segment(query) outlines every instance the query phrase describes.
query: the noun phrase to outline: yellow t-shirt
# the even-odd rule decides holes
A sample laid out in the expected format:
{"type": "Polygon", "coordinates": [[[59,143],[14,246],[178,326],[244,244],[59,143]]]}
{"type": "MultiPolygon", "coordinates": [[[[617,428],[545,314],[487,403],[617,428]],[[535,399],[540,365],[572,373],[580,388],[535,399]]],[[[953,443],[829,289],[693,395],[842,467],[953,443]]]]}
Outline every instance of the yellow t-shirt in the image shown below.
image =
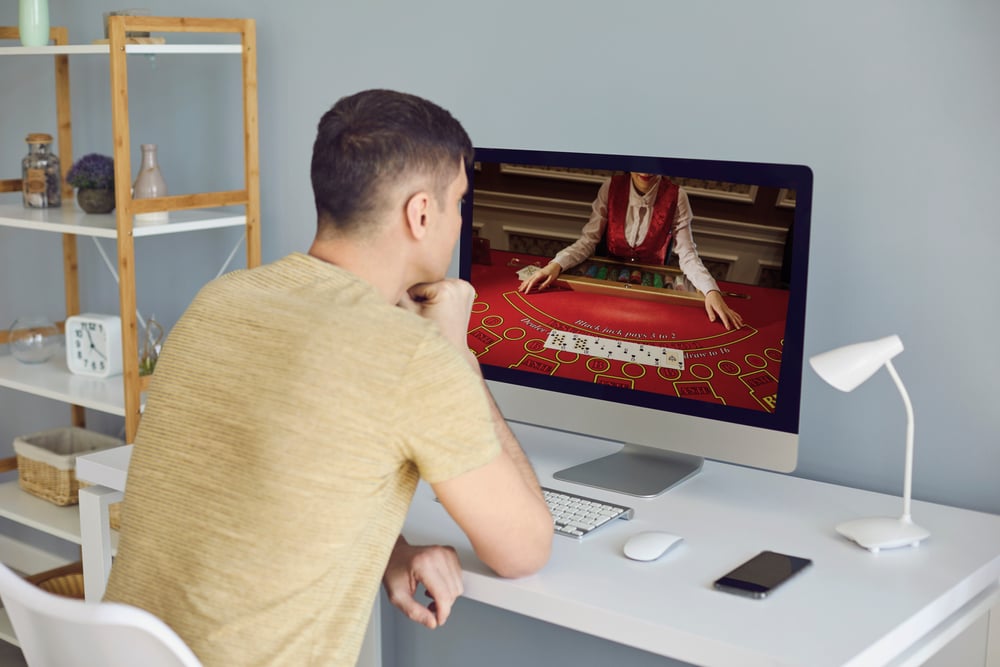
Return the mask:
{"type": "Polygon", "coordinates": [[[488,463],[501,451],[479,378],[431,322],[386,303],[371,285],[330,264],[300,253],[268,265],[227,275],[205,286],[170,334],[159,359],[136,440],[123,507],[121,539],[105,598],[146,608],[172,626],[207,666],[354,665],[386,561],[404,520],[418,478],[441,482],[488,463]]]}

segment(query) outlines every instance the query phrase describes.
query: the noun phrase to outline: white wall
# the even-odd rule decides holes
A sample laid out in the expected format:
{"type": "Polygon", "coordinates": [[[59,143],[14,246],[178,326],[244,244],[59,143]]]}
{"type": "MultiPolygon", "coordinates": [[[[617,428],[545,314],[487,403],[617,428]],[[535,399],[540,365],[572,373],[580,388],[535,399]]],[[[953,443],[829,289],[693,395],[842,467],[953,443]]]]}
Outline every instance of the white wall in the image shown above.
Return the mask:
{"type": "MultiPolygon", "coordinates": [[[[1000,411],[997,406],[1000,359],[994,340],[1000,328],[1000,269],[995,257],[1000,240],[995,190],[1000,174],[999,4],[990,0],[805,2],[784,0],[694,2],[635,0],[620,7],[606,1],[478,3],[458,0],[398,1],[146,0],[153,13],[258,18],[264,257],[267,261],[308,245],[314,224],[307,168],[315,125],[321,113],[340,96],[368,87],[394,87],[426,96],[454,111],[478,145],[795,163],[812,166],[815,182],[806,354],[891,333],[899,333],[907,349],[894,363],[911,392],[916,416],[915,498],[1000,513],[1000,411]]],[[[903,408],[885,373],[845,396],[805,371],[799,475],[893,493],[901,490],[903,408]]],[[[169,115],[147,104],[149,136],[159,131],[164,170],[180,187],[211,179],[214,169],[231,170],[226,141],[205,155],[203,144],[225,130],[201,121],[213,88],[188,81],[169,115]]],[[[0,230],[0,284],[18,283],[17,296],[0,294],[0,325],[39,300],[50,301],[59,276],[39,271],[37,258],[59,257],[57,251],[14,230],[0,230]]],[[[92,113],[107,106],[107,76],[101,66],[72,60],[76,153],[109,149],[109,125],[92,113]]],[[[186,261],[177,266],[181,250],[216,257],[227,252],[232,240],[208,235],[197,247],[147,250],[155,279],[140,291],[169,322],[183,306],[186,261]]],[[[0,73],[5,108],[0,120],[1,173],[15,174],[25,134],[42,129],[38,113],[27,120],[7,110],[12,89],[31,83],[21,75],[12,83],[5,64],[0,73]]],[[[75,42],[98,38],[105,4],[94,0],[50,0],[53,22],[68,25],[75,42]]],[[[0,449],[18,432],[64,411],[0,391],[0,449]]],[[[85,281],[84,305],[115,302],[102,279],[85,281]]],[[[16,24],[15,3],[3,3],[0,24],[16,24]]],[[[160,69],[150,80],[171,79],[170,70],[160,69]]]]}
{"type": "MultiPolygon", "coordinates": [[[[1000,95],[995,64],[1000,61],[1000,5],[984,1],[799,3],[792,0],[693,2],[636,1],[619,10],[591,0],[565,5],[514,0],[489,4],[441,0],[416,5],[398,2],[265,2],[261,0],[162,0],[144,3],[155,12],[258,18],[264,256],[268,260],[307,246],[314,226],[307,167],[316,120],[340,96],[366,87],[385,86],[421,93],[453,110],[479,145],[802,163],[814,168],[815,188],[806,351],[813,354],[837,345],[896,332],[907,346],[896,365],[912,395],[917,421],[914,493],[917,497],[1000,513],[1000,412],[993,408],[1000,362],[991,340],[1000,325],[995,254],[1000,235],[993,194],[1000,172],[1000,95]]],[[[901,488],[903,411],[891,382],[884,374],[845,396],[805,372],[800,474],[894,493],[901,488]]],[[[132,95],[144,136],[159,143],[168,183],[193,190],[236,164],[217,100],[236,109],[223,72],[194,78],[162,61],[148,68],[141,60],[130,67],[151,88],[172,91],[167,99],[132,95]]],[[[139,293],[164,320],[174,318],[189,297],[184,272],[227,252],[233,240],[207,234],[195,246],[139,245],[154,276],[139,293]]],[[[58,257],[58,250],[15,230],[0,230],[1,279],[20,285],[15,298],[0,289],[0,321],[42,299],[59,308],[58,273],[38,271],[39,258],[58,257]]],[[[76,154],[109,148],[106,72],[97,59],[72,59],[76,154]]],[[[32,106],[26,119],[7,109],[10,91],[30,83],[22,73],[12,82],[5,62],[0,142],[7,173],[16,173],[26,132],[44,128],[44,120],[32,106]]],[[[102,2],[51,0],[52,21],[67,24],[76,42],[100,37],[102,2]]],[[[85,279],[84,306],[114,307],[107,277],[91,273],[85,279]]],[[[16,8],[9,2],[0,9],[0,23],[16,24],[16,8]]],[[[81,244],[86,265],[97,257],[85,242],[81,244]]]]}

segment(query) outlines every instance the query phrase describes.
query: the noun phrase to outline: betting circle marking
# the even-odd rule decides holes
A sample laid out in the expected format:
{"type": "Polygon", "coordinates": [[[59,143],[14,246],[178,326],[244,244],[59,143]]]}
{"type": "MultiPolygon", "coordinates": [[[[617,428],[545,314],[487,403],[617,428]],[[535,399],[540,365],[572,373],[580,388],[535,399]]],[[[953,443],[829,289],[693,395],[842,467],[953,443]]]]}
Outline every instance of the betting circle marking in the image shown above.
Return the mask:
{"type": "Polygon", "coordinates": [[[535,353],[541,352],[546,349],[545,345],[543,340],[535,338],[527,340],[524,345],[524,349],[528,352],[535,353]]]}
{"type": "Polygon", "coordinates": [[[587,360],[586,365],[587,370],[595,374],[602,374],[608,371],[612,364],[606,359],[592,357],[587,360]]]}
{"type": "Polygon", "coordinates": [[[664,380],[672,382],[678,380],[682,377],[682,372],[679,370],[669,368],[661,367],[657,369],[657,375],[664,380]]]}
{"type": "Polygon", "coordinates": [[[557,350],[555,356],[558,361],[564,364],[569,364],[577,362],[581,356],[579,354],[571,351],[557,350]]]}
{"type": "Polygon", "coordinates": [[[707,365],[698,363],[690,366],[688,370],[696,378],[702,380],[710,380],[714,375],[714,371],[707,365]]]}
{"type": "Polygon", "coordinates": [[[723,360],[718,363],[719,372],[729,376],[736,376],[740,374],[741,370],[740,366],[731,360],[723,360]]]}
{"type": "Polygon", "coordinates": [[[504,337],[506,340],[515,341],[521,340],[527,335],[525,329],[518,327],[511,327],[504,331],[504,337]]]}
{"type": "Polygon", "coordinates": [[[623,375],[632,379],[639,379],[645,376],[646,372],[646,367],[641,364],[627,362],[622,365],[621,371],[623,375]]]}

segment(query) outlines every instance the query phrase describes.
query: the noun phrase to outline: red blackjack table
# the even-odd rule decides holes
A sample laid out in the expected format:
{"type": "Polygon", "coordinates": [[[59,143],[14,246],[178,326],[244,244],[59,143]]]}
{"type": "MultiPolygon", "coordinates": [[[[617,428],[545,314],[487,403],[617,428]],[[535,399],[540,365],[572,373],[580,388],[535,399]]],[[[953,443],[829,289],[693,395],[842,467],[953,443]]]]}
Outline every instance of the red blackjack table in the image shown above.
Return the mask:
{"type": "Polygon", "coordinates": [[[664,287],[664,299],[651,298],[648,287],[638,299],[639,292],[613,280],[599,292],[575,290],[572,280],[559,282],[553,287],[527,294],[516,291],[521,281],[517,272],[527,266],[544,266],[550,259],[491,249],[488,264],[472,263],[471,280],[477,294],[469,327],[468,344],[481,363],[710,402],[771,412],[775,410],[788,298],[788,291],[734,283],[719,283],[729,306],[743,317],[745,326],[728,332],[722,323],[709,321],[702,299],[674,299],[664,287]],[[660,347],[683,352],[682,369],[614,358],[589,347],[585,353],[570,345],[562,349],[545,346],[553,330],[598,343],[601,349],[620,342],[633,350],[660,347]]]}

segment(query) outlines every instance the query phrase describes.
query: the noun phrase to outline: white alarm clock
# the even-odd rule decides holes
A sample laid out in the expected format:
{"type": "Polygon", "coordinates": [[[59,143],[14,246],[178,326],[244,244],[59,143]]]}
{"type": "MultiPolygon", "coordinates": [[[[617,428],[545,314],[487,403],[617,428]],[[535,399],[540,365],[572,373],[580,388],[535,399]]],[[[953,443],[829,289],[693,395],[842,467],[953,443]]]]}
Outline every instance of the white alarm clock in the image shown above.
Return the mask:
{"type": "Polygon", "coordinates": [[[120,316],[89,313],[84,313],[67,317],[65,325],[66,351],[67,366],[72,373],[102,377],[114,376],[122,373],[123,356],[121,322],[120,316]]]}

